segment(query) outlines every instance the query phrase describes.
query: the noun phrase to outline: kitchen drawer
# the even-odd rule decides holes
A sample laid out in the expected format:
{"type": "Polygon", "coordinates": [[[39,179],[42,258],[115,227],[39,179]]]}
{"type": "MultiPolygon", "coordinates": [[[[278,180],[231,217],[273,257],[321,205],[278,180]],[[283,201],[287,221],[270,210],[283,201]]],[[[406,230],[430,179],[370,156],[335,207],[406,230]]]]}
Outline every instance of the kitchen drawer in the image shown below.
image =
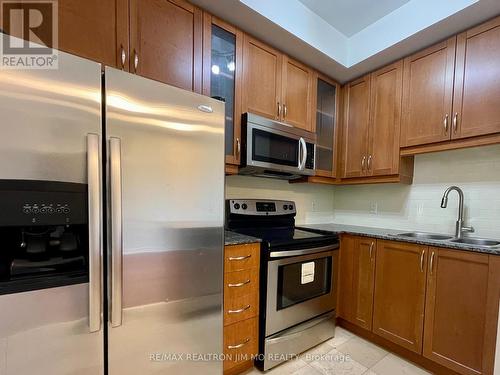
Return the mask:
{"type": "Polygon", "coordinates": [[[258,321],[257,316],[231,325],[224,328],[224,352],[225,358],[223,368],[224,366],[224,372],[242,363],[250,361],[252,359],[252,355],[256,355],[258,350],[258,321]]]}
{"type": "Polygon", "coordinates": [[[259,283],[259,268],[252,268],[246,270],[224,273],[224,298],[229,300],[243,296],[252,293],[258,293],[259,283]]]}
{"type": "Polygon", "coordinates": [[[234,245],[225,247],[225,261],[224,268],[225,272],[230,272],[244,270],[252,268],[258,268],[259,266],[260,246],[259,242],[254,244],[234,245]]]}
{"type": "Polygon", "coordinates": [[[248,294],[240,296],[233,298],[228,298],[225,295],[224,302],[224,325],[226,326],[258,315],[258,307],[259,303],[258,292],[258,288],[255,288],[248,294]]]}

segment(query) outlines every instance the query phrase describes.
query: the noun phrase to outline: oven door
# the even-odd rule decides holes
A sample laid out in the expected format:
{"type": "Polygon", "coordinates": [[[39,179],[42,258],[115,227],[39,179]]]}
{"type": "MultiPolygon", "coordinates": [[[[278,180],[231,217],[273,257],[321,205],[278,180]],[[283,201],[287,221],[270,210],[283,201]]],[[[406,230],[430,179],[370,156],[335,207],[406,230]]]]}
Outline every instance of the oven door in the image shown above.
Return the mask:
{"type": "Polygon", "coordinates": [[[336,286],[334,282],[336,273],[338,257],[337,244],[325,251],[304,255],[294,255],[299,251],[292,251],[289,256],[283,255],[287,252],[280,253],[282,257],[268,262],[268,268],[265,335],[268,336],[308,320],[335,309],[336,305],[336,286]]]}
{"type": "Polygon", "coordinates": [[[296,129],[281,129],[285,126],[278,124],[274,124],[274,128],[248,122],[246,130],[246,153],[245,157],[247,169],[254,172],[274,171],[299,175],[314,175],[315,149],[315,145],[313,140],[309,139],[303,131],[298,132],[286,131],[296,129]]]}

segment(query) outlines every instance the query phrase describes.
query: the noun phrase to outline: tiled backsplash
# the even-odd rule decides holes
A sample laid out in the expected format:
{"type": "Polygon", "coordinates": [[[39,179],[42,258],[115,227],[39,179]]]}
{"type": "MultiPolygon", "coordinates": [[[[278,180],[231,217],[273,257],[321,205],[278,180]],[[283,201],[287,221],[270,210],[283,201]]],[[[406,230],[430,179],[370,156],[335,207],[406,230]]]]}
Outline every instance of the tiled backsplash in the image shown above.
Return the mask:
{"type": "Polygon", "coordinates": [[[333,218],[333,186],[300,183],[296,184],[291,184],[286,181],[267,178],[261,178],[246,176],[228,176],[226,179],[226,198],[236,198],[279,199],[296,201],[297,213],[296,222],[300,224],[308,223],[311,224],[332,222],[333,218]]]}
{"type": "Polygon", "coordinates": [[[500,238],[500,145],[484,147],[435,153],[416,156],[415,165],[414,181],[412,185],[389,184],[373,185],[333,186],[308,184],[290,184],[285,181],[239,176],[228,177],[226,184],[226,197],[231,198],[255,198],[288,199],[296,201],[298,212],[297,223],[337,223],[409,230],[417,230],[448,233],[454,233],[455,224],[458,208],[458,195],[451,191],[447,209],[440,208],[441,197],[445,189],[451,185],[457,185],[463,189],[465,196],[465,217],[466,225],[473,225],[476,230],[475,235],[487,237],[500,238]]]}
{"type": "Polygon", "coordinates": [[[451,185],[458,185],[465,193],[465,224],[474,226],[476,231],[473,235],[500,238],[500,145],[485,147],[451,151],[416,156],[415,162],[414,181],[412,185],[387,184],[377,185],[343,186],[334,187],[334,223],[340,223],[378,227],[417,230],[447,233],[454,233],[458,210],[458,196],[456,192],[451,192],[446,210],[439,207],[444,190],[451,185]]]}

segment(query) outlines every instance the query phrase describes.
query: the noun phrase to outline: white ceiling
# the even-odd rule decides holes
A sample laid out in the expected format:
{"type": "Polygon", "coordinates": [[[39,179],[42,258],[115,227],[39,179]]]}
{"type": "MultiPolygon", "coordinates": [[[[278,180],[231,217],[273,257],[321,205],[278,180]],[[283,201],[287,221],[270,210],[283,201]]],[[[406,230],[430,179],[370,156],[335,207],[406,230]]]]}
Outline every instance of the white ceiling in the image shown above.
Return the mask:
{"type": "Polygon", "coordinates": [[[303,4],[347,37],[350,37],[410,1],[411,0],[298,0],[303,4]]]}
{"type": "Polygon", "coordinates": [[[500,0],[189,0],[194,3],[287,54],[309,65],[342,83],[346,82],[451,36],[500,14],[500,0]]]}

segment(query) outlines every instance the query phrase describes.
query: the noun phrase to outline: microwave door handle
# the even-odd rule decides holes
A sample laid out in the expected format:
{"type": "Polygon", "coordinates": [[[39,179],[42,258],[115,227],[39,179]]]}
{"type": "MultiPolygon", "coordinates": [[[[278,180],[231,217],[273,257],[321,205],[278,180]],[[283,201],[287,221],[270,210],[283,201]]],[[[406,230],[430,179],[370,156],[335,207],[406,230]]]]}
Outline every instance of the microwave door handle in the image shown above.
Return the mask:
{"type": "Polygon", "coordinates": [[[88,214],[89,246],[89,313],[89,332],[96,332],[101,330],[102,301],[101,300],[102,283],[101,278],[102,239],[101,228],[101,198],[100,155],[99,148],[100,139],[98,134],[87,134],[87,168],[88,190],[88,214]]]}
{"type": "Polygon", "coordinates": [[[301,147],[299,146],[299,151],[302,147],[302,159],[299,164],[299,170],[304,170],[306,164],[307,158],[307,146],[305,141],[304,138],[301,137],[299,140],[299,144],[301,147]]]}
{"type": "Polygon", "coordinates": [[[121,139],[113,137],[109,139],[110,165],[110,188],[111,234],[111,306],[111,328],[122,326],[122,292],[123,244],[122,203],[122,187],[121,164],[121,139]]]}

